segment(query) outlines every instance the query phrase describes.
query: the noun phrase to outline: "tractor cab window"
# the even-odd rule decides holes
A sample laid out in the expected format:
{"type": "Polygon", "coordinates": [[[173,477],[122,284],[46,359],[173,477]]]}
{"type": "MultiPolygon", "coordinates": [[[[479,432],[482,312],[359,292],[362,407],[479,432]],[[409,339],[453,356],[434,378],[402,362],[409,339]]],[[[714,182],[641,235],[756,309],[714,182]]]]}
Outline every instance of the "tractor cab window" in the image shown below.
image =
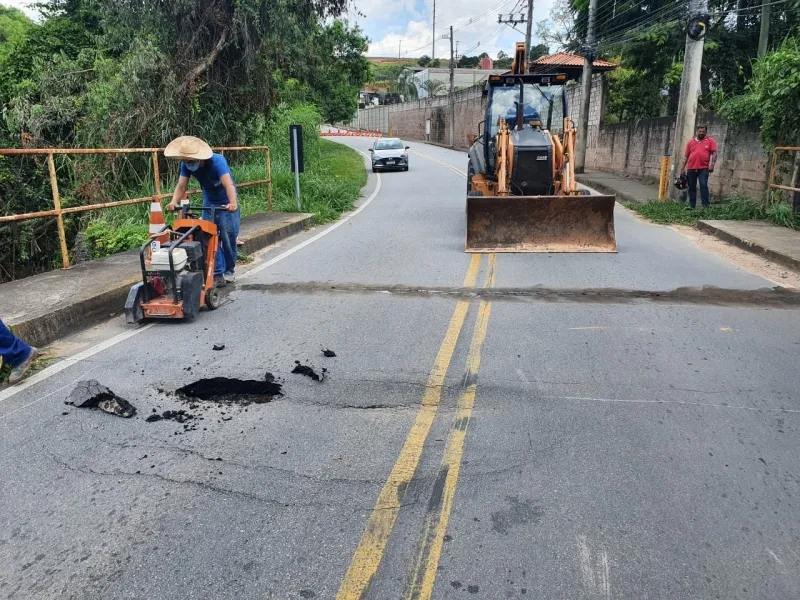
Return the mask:
{"type": "MultiPolygon", "coordinates": [[[[523,120],[525,124],[534,125],[538,122],[542,128],[546,128],[550,117],[552,129],[560,129],[562,124],[562,98],[564,91],[563,86],[538,86],[531,84],[524,84],[524,95],[523,120]]],[[[489,136],[493,137],[498,133],[500,120],[505,118],[511,130],[516,126],[517,114],[516,104],[519,100],[519,86],[497,87],[492,88],[490,113],[487,122],[489,136]]]]}

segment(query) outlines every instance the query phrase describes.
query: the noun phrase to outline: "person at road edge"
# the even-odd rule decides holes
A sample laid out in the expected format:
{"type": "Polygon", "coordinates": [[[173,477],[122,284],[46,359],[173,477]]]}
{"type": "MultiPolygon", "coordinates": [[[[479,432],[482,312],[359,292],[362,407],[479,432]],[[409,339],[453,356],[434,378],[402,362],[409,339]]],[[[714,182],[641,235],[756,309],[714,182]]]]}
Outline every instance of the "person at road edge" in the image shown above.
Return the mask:
{"type": "MultiPolygon", "coordinates": [[[[215,277],[222,275],[224,282],[231,282],[235,280],[234,274],[237,257],[237,241],[240,223],[240,214],[237,191],[227,160],[220,154],[214,153],[207,143],[195,136],[181,136],[169,143],[164,152],[165,157],[182,160],[179,181],[167,209],[173,211],[177,209],[180,202],[185,195],[189,180],[193,176],[199,183],[203,193],[203,207],[223,209],[216,211],[215,221],[218,227],[220,244],[215,261],[215,277]]],[[[203,218],[211,221],[211,211],[204,211],[203,218]]]]}
{"type": "Polygon", "coordinates": [[[708,183],[709,174],[714,172],[717,159],[718,150],[716,141],[707,134],[707,126],[701,125],[697,127],[695,138],[689,141],[686,147],[684,159],[681,169],[681,175],[686,174],[689,185],[688,193],[690,209],[696,208],[697,187],[699,182],[702,205],[705,208],[710,206],[708,183]]]}
{"type": "Polygon", "coordinates": [[[11,385],[15,384],[22,380],[29,372],[38,353],[36,349],[29,346],[13,334],[0,318],[0,357],[4,363],[10,365],[12,369],[8,380],[11,385]]]}

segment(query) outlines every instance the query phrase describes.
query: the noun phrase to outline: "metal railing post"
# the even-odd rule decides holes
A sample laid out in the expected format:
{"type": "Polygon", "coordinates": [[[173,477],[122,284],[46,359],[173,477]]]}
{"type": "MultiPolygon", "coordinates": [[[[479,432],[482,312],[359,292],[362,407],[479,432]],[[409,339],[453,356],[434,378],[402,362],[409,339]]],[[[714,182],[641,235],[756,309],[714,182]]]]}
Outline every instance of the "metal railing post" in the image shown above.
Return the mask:
{"type": "Polygon", "coordinates": [[[152,155],[152,159],[154,175],[155,192],[160,202],[162,192],[160,178],[160,171],[158,161],[158,152],[153,150],[152,155]]]}
{"type": "Polygon", "coordinates": [[[66,269],[70,269],[70,264],[66,241],[66,237],[63,216],[62,212],[53,153],[48,153],[48,167],[52,194],[56,216],[62,259],[62,268],[66,269]]]}
{"type": "Polygon", "coordinates": [[[268,198],[268,209],[271,213],[273,210],[272,188],[271,183],[271,157],[270,150],[268,147],[266,150],[266,164],[267,176],[268,198]]]}

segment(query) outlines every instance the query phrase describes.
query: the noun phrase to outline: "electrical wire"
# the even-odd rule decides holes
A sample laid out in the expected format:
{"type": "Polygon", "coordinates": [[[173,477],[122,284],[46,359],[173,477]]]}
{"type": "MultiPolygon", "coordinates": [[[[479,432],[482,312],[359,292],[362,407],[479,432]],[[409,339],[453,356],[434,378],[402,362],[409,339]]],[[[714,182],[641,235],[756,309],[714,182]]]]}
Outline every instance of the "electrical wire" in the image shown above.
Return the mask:
{"type": "Polygon", "coordinates": [[[757,6],[743,8],[741,9],[735,9],[728,11],[720,11],[712,13],[709,13],[709,16],[713,16],[734,15],[741,13],[758,10],[760,10],[764,7],[769,6],[773,6],[783,4],[788,2],[788,0],[775,0],[777,1],[762,4],[757,6]]]}
{"type": "Polygon", "coordinates": [[[685,12],[688,8],[688,2],[678,2],[660,8],[652,12],[641,16],[627,23],[619,25],[604,32],[603,33],[605,37],[626,33],[626,31],[639,26],[645,23],[650,22],[657,16],[661,18],[668,14],[672,17],[673,13],[678,14],[685,12]]]}
{"type": "Polygon", "coordinates": [[[615,13],[614,8],[614,4],[613,2],[597,13],[595,20],[597,29],[601,29],[606,24],[619,18],[623,15],[639,7],[644,4],[653,2],[653,0],[640,0],[640,1],[626,9],[615,13]]]}
{"type": "Polygon", "coordinates": [[[675,6],[666,11],[656,11],[646,19],[642,20],[634,26],[622,27],[615,29],[613,34],[607,34],[598,42],[598,48],[607,48],[625,42],[630,41],[657,26],[670,23],[674,19],[686,14],[686,6],[675,6]]]}
{"type": "MultiPolygon", "coordinates": [[[[468,18],[466,23],[458,27],[454,27],[453,33],[462,30],[469,26],[486,18],[504,5],[508,4],[513,0],[502,0],[502,1],[480,13],[479,14],[468,18]]],[[[424,49],[434,42],[431,36],[421,45],[419,47],[404,51],[404,54],[407,55],[424,49]]]]}

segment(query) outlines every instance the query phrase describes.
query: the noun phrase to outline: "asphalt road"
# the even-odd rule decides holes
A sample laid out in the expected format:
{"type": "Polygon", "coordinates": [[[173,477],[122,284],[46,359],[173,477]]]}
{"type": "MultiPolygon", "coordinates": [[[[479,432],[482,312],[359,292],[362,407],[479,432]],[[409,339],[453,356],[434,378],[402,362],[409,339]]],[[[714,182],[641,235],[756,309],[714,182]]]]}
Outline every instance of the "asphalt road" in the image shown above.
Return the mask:
{"type": "MultiPolygon", "coordinates": [[[[193,323],[160,323],[79,355],[58,372],[0,400],[0,598],[150,599],[341,598],[787,599],[800,597],[800,445],[799,311],[761,304],[746,292],[774,285],[698,249],[671,229],[646,224],[617,209],[618,255],[464,255],[465,155],[412,142],[411,171],[370,176],[364,207],[334,229],[317,229],[265,254],[215,313],[204,313],[193,323]],[[208,409],[194,431],[172,421],[145,422],[151,411],[186,407],[171,391],[202,377],[263,378],[266,371],[282,380],[284,395],[267,404],[208,409]],[[76,381],[94,377],[137,405],[139,415],[129,420],[63,405],[76,381]],[[730,304],[695,299],[637,300],[634,293],[706,285],[741,291],[741,301],[730,304]],[[454,295],[453,288],[538,288],[553,291],[549,297],[454,295]],[[328,370],[322,383],[291,373],[297,359],[328,370]],[[586,301],[562,291],[609,288],[614,294],[586,301]],[[321,348],[334,349],[337,358],[323,358],[321,348]]],[[[372,140],[349,137],[346,143],[365,150],[372,140]]]]}

